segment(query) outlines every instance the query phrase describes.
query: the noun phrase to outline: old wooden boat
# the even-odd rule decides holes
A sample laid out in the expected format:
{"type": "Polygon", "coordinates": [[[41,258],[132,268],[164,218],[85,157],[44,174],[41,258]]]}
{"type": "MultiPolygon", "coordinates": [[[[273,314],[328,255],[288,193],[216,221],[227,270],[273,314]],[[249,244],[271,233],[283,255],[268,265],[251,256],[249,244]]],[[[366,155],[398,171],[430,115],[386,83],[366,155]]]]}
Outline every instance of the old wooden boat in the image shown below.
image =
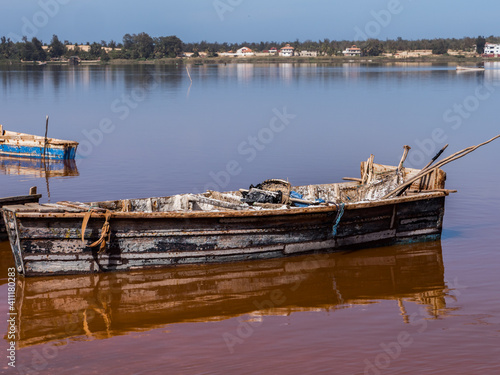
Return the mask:
{"type": "MultiPolygon", "coordinates": [[[[0,198],[0,212],[3,206],[12,205],[23,205],[29,203],[38,203],[41,195],[36,193],[36,188],[31,188],[29,195],[17,196],[8,197],[0,198]]],[[[0,215],[0,241],[8,241],[8,236],[2,214],[0,215]]]]}
{"type": "Polygon", "coordinates": [[[251,205],[240,202],[244,195],[241,191],[221,193],[186,194],[164,197],[83,203],[60,202],[56,204],[18,205],[4,207],[4,216],[18,273],[28,276],[55,274],[72,274],[147,268],[190,263],[222,262],[281,257],[310,252],[379,246],[439,239],[441,235],[445,201],[448,191],[444,190],[445,174],[441,169],[434,169],[422,179],[415,181],[403,195],[385,199],[381,197],[389,190],[405,181],[410,183],[420,170],[374,164],[372,159],[361,164],[362,178],[358,181],[317,185],[298,186],[291,188],[304,196],[299,201],[313,203],[306,207],[296,207],[287,203],[280,204],[256,203],[251,205]]]}
{"type": "Polygon", "coordinates": [[[55,159],[61,159],[66,160],[75,158],[78,142],[57,139],[3,130],[2,124],[0,127],[0,155],[5,155],[17,157],[42,158],[55,159]]]}
{"type": "MultiPolygon", "coordinates": [[[[23,327],[17,333],[16,342],[20,348],[49,342],[103,339],[132,332],[152,330],[179,323],[220,321],[248,314],[256,324],[267,316],[288,315],[303,311],[313,312],[326,311],[333,315],[337,310],[363,304],[368,305],[380,300],[392,300],[395,315],[408,323],[409,315],[404,308],[415,303],[425,308],[430,319],[446,314],[446,285],[444,279],[444,268],[440,241],[403,246],[382,247],[376,251],[366,250],[333,254],[317,254],[249,262],[202,265],[189,265],[164,269],[55,277],[19,278],[16,291],[16,311],[23,327]]],[[[5,255],[11,249],[3,249],[5,255]]]]}

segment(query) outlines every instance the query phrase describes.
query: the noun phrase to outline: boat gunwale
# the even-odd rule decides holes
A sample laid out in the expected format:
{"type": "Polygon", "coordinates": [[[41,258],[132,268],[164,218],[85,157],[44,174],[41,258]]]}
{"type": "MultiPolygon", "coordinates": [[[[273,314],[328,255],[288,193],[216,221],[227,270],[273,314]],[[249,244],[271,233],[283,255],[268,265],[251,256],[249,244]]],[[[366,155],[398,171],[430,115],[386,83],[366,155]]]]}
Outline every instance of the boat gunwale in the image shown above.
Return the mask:
{"type": "MultiPolygon", "coordinates": [[[[196,211],[182,212],[178,211],[172,212],[115,212],[110,210],[111,218],[120,219],[137,219],[141,218],[162,219],[219,218],[275,216],[303,214],[313,214],[320,213],[337,212],[340,207],[333,205],[324,206],[302,207],[286,209],[268,209],[253,211],[249,210],[227,211],[196,211]]],[[[449,196],[447,192],[421,192],[414,195],[367,202],[357,202],[344,204],[344,210],[352,210],[384,206],[437,198],[449,196]]],[[[62,218],[66,219],[73,218],[83,219],[87,212],[74,212],[64,211],[64,207],[60,207],[62,212],[40,212],[18,211],[17,206],[12,209],[8,206],[4,206],[3,209],[14,212],[17,218],[62,218]]],[[[94,219],[101,218],[105,218],[106,212],[91,212],[94,219]]]]}
{"type": "MultiPolygon", "coordinates": [[[[4,129],[3,134],[0,134],[0,139],[2,139],[6,142],[3,144],[8,144],[16,142],[20,142],[28,144],[30,142],[45,142],[45,137],[41,136],[24,133],[9,131],[4,129]]],[[[46,143],[47,145],[56,146],[67,147],[71,147],[78,146],[79,142],[75,141],[58,139],[56,138],[47,138],[46,143]]]]}
{"type": "Polygon", "coordinates": [[[0,208],[3,206],[8,206],[14,204],[17,202],[28,200],[37,200],[41,198],[43,196],[40,194],[32,194],[28,195],[16,196],[4,197],[0,198],[0,208]]]}

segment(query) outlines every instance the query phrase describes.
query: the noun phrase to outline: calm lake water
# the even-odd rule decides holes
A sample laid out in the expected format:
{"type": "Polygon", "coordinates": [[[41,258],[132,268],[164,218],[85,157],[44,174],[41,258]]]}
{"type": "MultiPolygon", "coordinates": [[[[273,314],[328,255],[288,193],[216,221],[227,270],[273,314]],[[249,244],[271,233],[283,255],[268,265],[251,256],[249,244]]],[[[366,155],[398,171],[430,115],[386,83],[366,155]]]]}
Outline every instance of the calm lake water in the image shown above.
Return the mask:
{"type": "MultiPolygon", "coordinates": [[[[448,188],[459,190],[447,198],[443,237],[439,242],[276,260],[101,275],[18,279],[16,288],[17,334],[16,370],[8,367],[8,322],[0,319],[1,373],[44,374],[376,374],[497,374],[500,370],[500,324],[499,271],[500,216],[499,174],[500,140],[446,166],[448,188]]],[[[1,123],[4,129],[44,135],[46,114],[50,116],[49,136],[81,142],[76,163],[49,163],[0,158],[0,196],[23,195],[36,184],[44,202],[83,201],[159,196],[210,189],[237,190],[270,178],[288,178],[293,185],[335,182],[346,176],[359,177],[359,162],[374,154],[376,163],[398,164],[405,144],[412,146],[406,166],[423,167],[446,142],[450,144],[445,156],[499,134],[500,63],[485,63],[486,72],[457,73],[454,65],[410,64],[369,65],[349,64],[241,64],[222,65],[135,66],[0,66],[1,123]]],[[[13,264],[9,243],[0,243],[0,313],[7,317],[7,268],[13,264]]]]}

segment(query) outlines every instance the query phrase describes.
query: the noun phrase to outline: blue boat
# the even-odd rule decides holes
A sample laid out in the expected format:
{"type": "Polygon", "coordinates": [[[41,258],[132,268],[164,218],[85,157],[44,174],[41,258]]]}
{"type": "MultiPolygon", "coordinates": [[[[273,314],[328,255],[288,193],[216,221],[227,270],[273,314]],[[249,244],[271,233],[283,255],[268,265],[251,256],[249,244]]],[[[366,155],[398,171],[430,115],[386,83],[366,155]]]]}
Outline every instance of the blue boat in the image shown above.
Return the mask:
{"type": "Polygon", "coordinates": [[[79,143],[74,141],[69,141],[21,133],[8,131],[3,130],[0,124],[0,156],[3,155],[15,157],[42,158],[65,160],[74,159],[76,155],[76,151],[79,143]]]}

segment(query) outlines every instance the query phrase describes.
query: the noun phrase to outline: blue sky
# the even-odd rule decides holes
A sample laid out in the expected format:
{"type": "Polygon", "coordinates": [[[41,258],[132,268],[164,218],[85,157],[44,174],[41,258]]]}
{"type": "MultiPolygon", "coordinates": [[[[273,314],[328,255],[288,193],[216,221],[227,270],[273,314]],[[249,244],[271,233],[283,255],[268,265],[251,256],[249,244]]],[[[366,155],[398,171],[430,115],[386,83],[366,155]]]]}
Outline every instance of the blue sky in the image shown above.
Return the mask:
{"type": "Polygon", "coordinates": [[[366,39],[366,37],[415,39],[426,38],[500,35],[498,16],[500,12],[500,2],[496,0],[350,0],[171,0],[0,0],[0,36],[9,36],[14,40],[24,34],[30,37],[35,36],[47,43],[55,33],[61,39],[79,43],[106,40],[122,41],[123,34],[145,32],[153,36],[176,35],[186,42],[205,40],[223,42],[263,41],[314,40],[328,38],[334,40],[366,39]]]}

